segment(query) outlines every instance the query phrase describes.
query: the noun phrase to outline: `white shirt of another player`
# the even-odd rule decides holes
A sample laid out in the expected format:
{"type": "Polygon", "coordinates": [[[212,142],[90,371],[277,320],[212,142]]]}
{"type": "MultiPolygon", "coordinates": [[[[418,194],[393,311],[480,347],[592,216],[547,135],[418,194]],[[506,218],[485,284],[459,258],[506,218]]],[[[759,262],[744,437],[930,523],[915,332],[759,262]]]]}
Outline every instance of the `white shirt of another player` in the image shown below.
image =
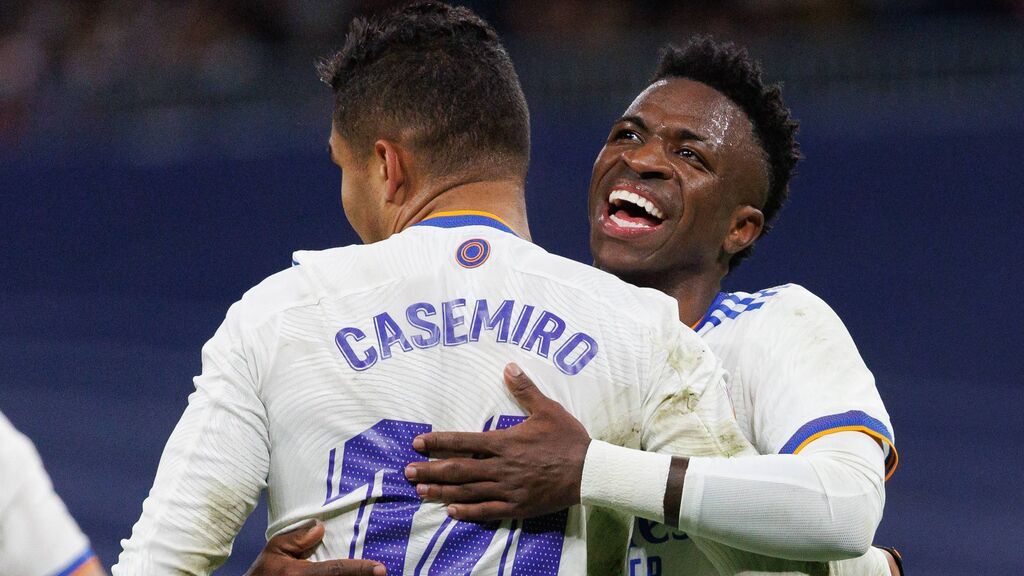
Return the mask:
{"type": "MultiPolygon", "coordinates": [[[[843,323],[826,303],[799,285],[789,284],[753,293],[720,293],[695,329],[721,361],[729,376],[729,390],[741,429],[760,454],[798,454],[813,441],[838,432],[855,431],[870,435],[885,447],[887,479],[898,462],[890,420],[875,386],[874,378],[865,365],[843,323]]],[[[685,533],[647,520],[637,519],[627,571],[628,576],[657,576],[681,573],[700,575],[718,573],[685,533]]],[[[863,574],[856,559],[830,562],[833,574],[863,574]]],[[[811,572],[814,568],[810,562],[805,569],[795,562],[786,566],[796,572],[811,572]]],[[[881,567],[880,559],[872,557],[859,562],[881,567]]]]}
{"type": "Polygon", "coordinates": [[[96,561],[88,541],[55,492],[34,446],[28,438],[16,430],[7,418],[0,412],[0,573],[4,576],[72,576],[96,561]]]}
{"type": "MultiPolygon", "coordinates": [[[[502,369],[508,361],[517,361],[547,394],[578,415],[593,437],[633,447],[652,446],[689,454],[732,455],[749,447],[733,420],[719,364],[698,336],[675,319],[675,300],[655,291],[635,288],[593,268],[550,254],[513,234],[502,222],[476,212],[440,215],[375,244],[295,254],[295,267],[268,278],[231,307],[224,323],[203,349],[203,369],[185,412],[166,446],[152,491],[114,570],[114,575],[208,574],[227,557],[235,534],[266,487],[269,512],[268,537],[314,517],[326,521],[326,537],[312,559],[367,558],[385,562],[390,574],[484,574],[575,575],[586,571],[588,517],[579,506],[547,517],[489,526],[451,521],[440,503],[420,501],[402,473],[407,462],[425,459],[410,447],[414,436],[432,430],[483,430],[509,427],[524,417],[501,383],[502,369]]],[[[604,563],[608,573],[618,573],[626,558],[628,519],[615,531],[607,531],[601,548],[616,552],[617,560],[604,563]]]]}

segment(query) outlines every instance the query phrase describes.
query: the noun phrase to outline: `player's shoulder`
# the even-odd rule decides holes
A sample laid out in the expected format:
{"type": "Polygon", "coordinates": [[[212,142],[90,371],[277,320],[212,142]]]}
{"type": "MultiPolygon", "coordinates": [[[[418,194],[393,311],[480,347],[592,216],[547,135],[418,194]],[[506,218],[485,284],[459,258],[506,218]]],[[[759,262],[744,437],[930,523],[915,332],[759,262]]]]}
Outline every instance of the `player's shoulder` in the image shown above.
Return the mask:
{"type": "Polygon", "coordinates": [[[816,321],[823,317],[834,317],[835,314],[825,301],[803,286],[793,283],[789,283],[752,292],[721,292],[709,308],[696,330],[703,334],[721,326],[743,326],[747,328],[760,325],[776,329],[780,326],[793,326],[816,321]]]}
{"type": "Polygon", "coordinates": [[[569,289],[576,297],[578,305],[590,306],[605,313],[609,318],[628,319],[632,322],[649,326],[674,327],[680,324],[678,320],[678,303],[675,299],[656,289],[638,287],[598,268],[563,257],[534,246],[533,250],[526,251],[516,257],[523,274],[569,289]]]}
{"type": "Polygon", "coordinates": [[[307,270],[295,265],[293,259],[293,266],[272,274],[245,292],[242,296],[231,308],[229,315],[233,315],[240,323],[251,327],[261,325],[278,314],[293,308],[315,304],[319,298],[315,282],[307,270]]]}
{"type": "Polygon", "coordinates": [[[804,286],[794,283],[789,283],[758,291],[752,295],[756,301],[763,302],[765,307],[769,310],[788,310],[813,312],[818,311],[831,311],[831,307],[820,297],[804,286]]]}
{"type": "Polygon", "coordinates": [[[766,318],[774,325],[783,322],[796,328],[805,328],[813,325],[826,324],[830,325],[834,324],[843,325],[838,315],[825,300],[805,287],[798,284],[787,284],[766,290],[770,294],[765,301],[766,318]]]}
{"type": "Polygon", "coordinates": [[[22,433],[8,420],[4,414],[0,412],[0,512],[2,512],[23,483],[37,480],[28,475],[36,470],[30,463],[34,463],[39,458],[34,445],[30,439],[22,433]]]}

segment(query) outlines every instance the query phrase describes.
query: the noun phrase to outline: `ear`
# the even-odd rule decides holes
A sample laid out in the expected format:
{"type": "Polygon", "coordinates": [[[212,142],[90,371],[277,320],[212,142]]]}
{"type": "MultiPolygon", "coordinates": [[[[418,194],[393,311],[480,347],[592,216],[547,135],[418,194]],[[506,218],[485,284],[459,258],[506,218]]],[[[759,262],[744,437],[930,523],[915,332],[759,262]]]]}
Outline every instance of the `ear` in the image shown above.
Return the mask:
{"type": "Polygon", "coordinates": [[[381,139],[374,143],[374,156],[377,161],[380,176],[384,183],[386,201],[392,203],[400,203],[404,201],[403,186],[406,182],[407,172],[407,167],[400,152],[400,148],[392,141],[381,139]]]}
{"type": "Polygon", "coordinates": [[[740,205],[733,213],[729,232],[724,241],[723,246],[724,251],[731,255],[738,253],[753,244],[763,231],[764,223],[764,215],[758,208],[748,205],[740,205]]]}

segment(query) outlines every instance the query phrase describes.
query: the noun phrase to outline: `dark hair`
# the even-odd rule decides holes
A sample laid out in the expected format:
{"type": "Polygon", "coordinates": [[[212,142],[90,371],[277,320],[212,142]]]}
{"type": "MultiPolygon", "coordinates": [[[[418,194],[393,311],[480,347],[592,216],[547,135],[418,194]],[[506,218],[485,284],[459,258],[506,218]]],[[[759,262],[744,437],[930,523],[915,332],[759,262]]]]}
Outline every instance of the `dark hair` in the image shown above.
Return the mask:
{"type": "Polygon", "coordinates": [[[369,154],[372,143],[381,137],[401,141],[420,153],[429,174],[439,177],[463,175],[469,170],[484,177],[525,177],[529,158],[529,115],[524,95],[510,59],[493,28],[468,9],[435,2],[417,2],[381,16],[353,19],[343,47],[337,54],[318,62],[320,78],[335,91],[333,125],[359,155],[369,154]]]}
{"type": "MultiPolygon", "coordinates": [[[[656,81],[669,77],[686,78],[706,84],[723,94],[742,109],[750,120],[755,135],[766,156],[770,168],[768,196],[762,209],[765,219],[763,234],[770,230],[772,221],[788,197],[789,183],[795,172],[795,166],[801,158],[799,145],[795,138],[799,123],[791,117],[791,112],[782,100],[778,84],[764,84],[759,63],[751,59],[746,50],[731,43],[718,43],[708,36],[694,38],[682,49],[670,45],[663,49],[658,67],[652,81],[656,81]]],[[[734,255],[730,261],[730,271],[752,252],[752,246],[734,255]]]]}

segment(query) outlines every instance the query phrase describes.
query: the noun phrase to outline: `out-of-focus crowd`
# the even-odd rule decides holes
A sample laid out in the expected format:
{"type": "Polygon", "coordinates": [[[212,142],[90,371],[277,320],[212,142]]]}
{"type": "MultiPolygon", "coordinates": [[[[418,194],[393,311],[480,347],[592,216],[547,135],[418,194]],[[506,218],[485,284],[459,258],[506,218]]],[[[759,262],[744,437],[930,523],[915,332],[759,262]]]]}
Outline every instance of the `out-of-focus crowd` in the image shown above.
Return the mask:
{"type": "MultiPolygon", "coordinates": [[[[371,0],[359,2],[327,2],[313,0],[8,0],[0,3],[0,142],[15,140],[34,123],[51,118],[60,121],[139,107],[153,107],[183,102],[215,102],[265,99],[268,93],[289,91],[289,82],[270,72],[286,68],[291,57],[305,64],[340,42],[346,21],[353,15],[401,3],[393,0],[371,0]]],[[[827,31],[832,25],[942,13],[971,12],[1021,20],[1024,15],[1024,0],[777,0],[769,1],[651,0],[637,3],[618,0],[463,1],[494,23],[501,33],[540,42],[566,40],[597,44],[633,39],[664,29],[696,30],[734,37],[769,34],[781,27],[827,31]]]]}

